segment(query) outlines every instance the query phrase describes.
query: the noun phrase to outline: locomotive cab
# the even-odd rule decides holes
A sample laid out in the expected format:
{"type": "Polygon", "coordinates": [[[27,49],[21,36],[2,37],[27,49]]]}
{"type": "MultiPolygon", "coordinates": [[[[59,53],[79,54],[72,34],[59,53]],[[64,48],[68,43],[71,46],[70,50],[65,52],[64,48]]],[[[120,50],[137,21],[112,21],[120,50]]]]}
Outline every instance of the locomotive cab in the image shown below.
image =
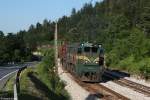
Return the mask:
{"type": "Polygon", "coordinates": [[[63,45],[61,49],[61,61],[64,69],[66,69],[66,70],[80,78],[81,81],[90,82],[100,82],[101,80],[102,75],[104,71],[104,50],[101,45],[89,43],[84,43],[80,44],[76,43],[77,44],[67,45],[63,45]]]}
{"type": "Polygon", "coordinates": [[[86,44],[81,44],[81,46],[79,47],[77,52],[78,56],[78,67],[79,65],[78,72],[80,77],[82,81],[93,82],[98,82],[102,79],[101,78],[103,71],[104,65],[103,67],[104,63],[104,52],[103,48],[99,45],[94,44],[90,43],[84,43],[86,44]]]}

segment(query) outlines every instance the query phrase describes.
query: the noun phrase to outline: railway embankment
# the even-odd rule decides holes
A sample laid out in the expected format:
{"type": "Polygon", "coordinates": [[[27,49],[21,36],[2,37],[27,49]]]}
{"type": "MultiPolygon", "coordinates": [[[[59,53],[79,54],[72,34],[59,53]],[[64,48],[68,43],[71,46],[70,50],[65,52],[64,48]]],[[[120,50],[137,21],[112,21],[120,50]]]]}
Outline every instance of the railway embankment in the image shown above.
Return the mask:
{"type": "MultiPolygon", "coordinates": [[[[135,100],[148,100],[150,99],[149,94],[147,94],[140,92],[134,89],[138,88],[139,87],[135,86],[137,88],[132,87],[132,89],[130,86],[126,86],[120,83],[118,85],[115,81],[114,83],[114,80],[120,82],[118,81],[122,78],[130,78],[129,75],[124,73],[124,75],[122,74],[116,73],[116,74],[118,78],[112,79],[106,79],[104,78],[102,82],[94,84],[90,83],[88,84],[80,81],[65,70],[62,69],[60,62],[59,65],[58,71],[60,78],[66,82],[67,86],[65,88],[70,94],[73,99],[74,100],[94,100],[92,99],[86,99],[89,98],[94,98],[98,99],[99,98],[103,100],[110,100],[108,99],[115,100],[130,100],[128,99],[135,100]]],[[[142,85],[144,84],[141,84],[137,82],[137,84],[142,85]]],[[[132,85],[136,85],[134,83],[134,81],[132,85]]],[[[128,85],[130,84],[125,84],[128,85]]],[[[131,81],[132,83],[132,80],[131,81]]]]}
{"type": "Polygon", "coordinates": [[[117,92],[125,96],[130,98],[132,100],[149,100],[150,98],[150,84],[147,83],[147,82],[135,79],[136,78],[129,77],[130,75],[126,73],[114,70],[108,70],[104,73],[103,77],[104,79],[102,80],[106,80],[102,83],[99,84],[102,84],[107,87],[112,89],[117,92]]]}
{"type": "Polygon", "coordinates": [[[150,97],[147,96],[141,93],[135,91],[127,87],[124,87],[122,84],[122,86],[111,81],[104,83],[99,83],[101,84],[108,88],[109,88],[114,91],[118,93],[127,97],[132,100],[149,100],[150,98],[150,97]]]}
{"type": "Polygon", "coordinates": [[[98,83],[88,83],[80,81],[78,78],[69,73],[64,69],[63,68],[59,62],[58,72],[61,79],[65,81],[67,85],[66,85],[65,89],[68,91],[71,96],[73,100],[96,100],[100,99],[105,100],[116,100],[120,99],[121,100],[128,100],[130,99],[108,88],[103,85],[101,85],[98,83]]]}
{"type": "Polygon", "coordinates": [[[59,78],[60,76],[61,80],[65,81],[66,85],[65,89],[67,90],[70,95],[72,99],[73,100],[92,100],[93,99],[94,100],[96,97],[94,95],[90,94],[91,93],[87,91],[75,81],[70,77],[72,77],[68,72],[63,70],[61,65],[59,61],[59,63],[58,66],[59,64],[58,70],[59,78]]]}
{"type": "Polygon", "coordinates": [[[131,75],[128,73],[117,70],[107,70],[106,72],[111,74],[111,76],[115,76],[115,78],[123,79],[131,81],[145,86],[150,87],[150,81],[148,80],[143,79],[139,78],[136,77],[131,75]]]}

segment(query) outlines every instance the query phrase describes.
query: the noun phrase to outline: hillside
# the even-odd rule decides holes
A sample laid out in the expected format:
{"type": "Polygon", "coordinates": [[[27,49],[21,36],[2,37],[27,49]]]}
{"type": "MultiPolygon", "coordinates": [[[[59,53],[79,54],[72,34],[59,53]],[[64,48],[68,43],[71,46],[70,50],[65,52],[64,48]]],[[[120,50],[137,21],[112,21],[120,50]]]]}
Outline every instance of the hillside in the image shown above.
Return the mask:
{"type": "MultiPolygon", "coordinates": [[[[73,9],[71,16],[64,16],[58,20],[59,32],[58,39],[72,42],[81,42],[86,41],[102,43],[105,49],[106,59],[106,63],[108,67],[118,69],[129,72],[133,74],[137,74],[149,80],[150,76],[150,0],[104,0],[101,2],[97,2],[94,6],[91,4],[86,4],[79,10],[73,9]]],[[[47,44],[53,40],[54,26],[55,23],[47,20],[44,20],[42,24],[38,22],[36,25],[31,25],[28,31],[21,31],[16,34],[22,34],[27,48],[32,51],[36,50],[36,47],[40,45],[47,44]]]]}

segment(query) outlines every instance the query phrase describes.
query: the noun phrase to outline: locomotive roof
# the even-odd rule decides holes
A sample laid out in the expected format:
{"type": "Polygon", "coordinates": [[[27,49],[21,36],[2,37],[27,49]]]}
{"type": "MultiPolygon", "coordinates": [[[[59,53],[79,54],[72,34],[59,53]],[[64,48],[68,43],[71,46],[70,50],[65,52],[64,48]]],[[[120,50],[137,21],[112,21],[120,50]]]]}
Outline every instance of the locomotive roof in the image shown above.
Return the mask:
{"type": "Polygon", "coordinates": [[[74,43],[70,45],[67,46],[70,47],[83,47],[81,46],[88,47],[93,47],[93,46],[97,47],[101,46],[101,44],[97,44],[91,43],[85,42],[87,43],[74,43]]]}
{"type": "Polygon", "coordinates": [[[90,43],[86,42],[88,43],[82,43],[81,46],[88,47],[101,47],[101,44],[94,43],[90,43]]]}

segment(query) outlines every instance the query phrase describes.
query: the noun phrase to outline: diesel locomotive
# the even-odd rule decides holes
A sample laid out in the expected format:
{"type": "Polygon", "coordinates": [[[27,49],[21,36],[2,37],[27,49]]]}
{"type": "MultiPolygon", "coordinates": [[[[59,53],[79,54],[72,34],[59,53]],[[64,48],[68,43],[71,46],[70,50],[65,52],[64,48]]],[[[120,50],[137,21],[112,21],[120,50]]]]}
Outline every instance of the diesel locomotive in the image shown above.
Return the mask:
{"type": "Polygon", "coordinates": [[[68,44],[63,44],[59,50],[61,63],[62,63],[63,68],[68,71],[72,74],[78,77],[81,81],[90,82],[100,82],[102,78],[102,75],[104,71],[104,50],[100,44],[88,43],[75,43],[70,45],[68,44]]]}

